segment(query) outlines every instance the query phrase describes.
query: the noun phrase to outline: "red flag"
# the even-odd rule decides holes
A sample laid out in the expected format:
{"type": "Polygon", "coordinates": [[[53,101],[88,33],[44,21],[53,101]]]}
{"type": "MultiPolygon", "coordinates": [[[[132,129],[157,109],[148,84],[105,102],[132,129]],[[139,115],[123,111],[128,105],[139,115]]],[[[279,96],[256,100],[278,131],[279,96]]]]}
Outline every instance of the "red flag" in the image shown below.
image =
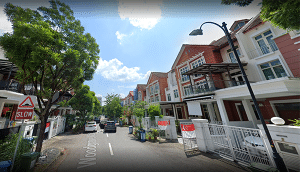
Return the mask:
{"type": "Polygon", "coordinates": [[[187,125],[181,124],[182,131],[194,131],[195,130],[194,125],[195,124],[191,124],[187,125]]]}

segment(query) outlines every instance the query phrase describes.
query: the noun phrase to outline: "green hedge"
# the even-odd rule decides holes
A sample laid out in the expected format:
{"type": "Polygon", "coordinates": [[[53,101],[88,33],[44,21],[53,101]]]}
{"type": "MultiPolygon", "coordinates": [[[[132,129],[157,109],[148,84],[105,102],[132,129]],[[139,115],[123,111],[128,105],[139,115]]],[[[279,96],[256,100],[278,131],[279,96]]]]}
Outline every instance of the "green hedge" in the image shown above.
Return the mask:
{"type": "MultiPolygon", "coordinates": [[[[4,140],[0,141],[0,161],[4,161],[11,160],[12,162],[14,154],[17,142],[19,135],[19,133],[15,133],[17,134],[9,134],[4,140]]],[[[21,164],[20,165],[21,155],[27,152],[30,152],[32,148],[33,145],[28,142],[28,141],[23,139],[21,136],[18,149],[14,165],[14,170],[12,171],[18,171],[19,168],[20,170],[21,164]]]]}

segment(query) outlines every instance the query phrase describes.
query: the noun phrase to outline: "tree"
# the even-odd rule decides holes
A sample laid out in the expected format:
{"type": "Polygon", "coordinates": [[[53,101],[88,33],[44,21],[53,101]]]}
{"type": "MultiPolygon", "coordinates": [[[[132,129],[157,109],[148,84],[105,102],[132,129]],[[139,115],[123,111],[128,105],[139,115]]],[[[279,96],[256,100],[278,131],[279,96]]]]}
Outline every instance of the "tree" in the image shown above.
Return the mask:
{"type": "Polygon", "coordinates": [[[106,115],[110,118],[119,118],[122,114],[122,107],[120,103],[121,103],[121,102],[120,98],[118,94],[113,94],[113,93],[111,94],[107,94],[105,103],[106,103],[105,108],[105,115],[106,115]]]}
{"type": "Polygon", "coordinates": [[[164,116],[160,114],[162,113],[161,112],[160,105],[158,104],[151,104],[148,109],[148,113],[151,120],[154,120],[155,118],[155,116],[159,116],[161,118],[164,116]]]}
{"type": "Polygon", "coordinates": [[[140,128],[142,128],[142,119],[145,115],[145,108],[146,102],[144,101],[139,101],[134,105],[133,110],[133,114],[137,117],[138,117],[139,122],[140,124],[140,128]]]}
{"type": "Polygon", "coordinates": [[[4,10],[9,20],[13,26],[13,33],[6,33],[0,37],[0,44],[5,52],[5,56],[19,68],[16,77],[23,86],[22,92],[26,94],[24,90],[26,84],[32,84],[35,90],[35,94],[39,106],[34,108],[35,113],[39,116],[41,123],[40,133],[37,142],[36,152],[41,152],[43,137],[46,125],[49,116],[58,109],[50,109],[60,98],[53,99],[56,92],[61,91],[63,95],[72,88],[76,90],[86,80],[91,80],[98,63],[99,57],[98,55],[100,51],[94,38],[88,33],[84,33],[84,29],[81,25],[79,20],[75,20],[73,13],[69,6],[56,0],[50,0],[51,7],[40,7],[36,10],[26,9],[7,3],[4,10]]]}
{"type": "Polygon", "coordinates": [[[76,126],[77,129],[82,127],[84,123],[94,117],[94,113],[97,111],[100,106],[100,102],[99,101],[96,97],[94,92],[92,91],[90,91],[90,87],[86,85],[83,85],[82,88],[75,91],[75,95],[69,100],[68,104],[71,105],[72,108],[77,111],[77,112],[76,116],[80,118],[79,119],[76,126]]]}
{"type": "MultiPolygon", "coordinates": [[[[270,21],[273,26],[278,27],[282,29],[289,30],[299,30],[300,28],[300,1],[298,0],[262,0],[262,4],[260,17],[263,21],[270,21]]],[[[222,0],[222,4],[228,5],[233,4],[243,7],[247,6],[253,2],[253,0],[222,0]]]]}

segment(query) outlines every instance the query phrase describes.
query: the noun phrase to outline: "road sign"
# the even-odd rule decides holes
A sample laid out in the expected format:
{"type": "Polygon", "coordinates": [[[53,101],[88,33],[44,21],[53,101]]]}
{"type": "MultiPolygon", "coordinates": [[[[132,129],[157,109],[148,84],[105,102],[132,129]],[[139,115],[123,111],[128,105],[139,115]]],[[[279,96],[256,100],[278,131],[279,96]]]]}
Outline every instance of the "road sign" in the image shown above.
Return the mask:
{"type": "Polygon", "coordinates": [[[16,115],[15,119],[17,120],[20,119],[31,119],[33,115],[33,109],[18,109],[16,115]]]}
{"type": "Polygon", "coordinates": [[[19,104],[18,108],[34,108],[34,105],[32,100],[30,96],[26,97],[28,98],[25,98],[23,102],[19,104]]]}

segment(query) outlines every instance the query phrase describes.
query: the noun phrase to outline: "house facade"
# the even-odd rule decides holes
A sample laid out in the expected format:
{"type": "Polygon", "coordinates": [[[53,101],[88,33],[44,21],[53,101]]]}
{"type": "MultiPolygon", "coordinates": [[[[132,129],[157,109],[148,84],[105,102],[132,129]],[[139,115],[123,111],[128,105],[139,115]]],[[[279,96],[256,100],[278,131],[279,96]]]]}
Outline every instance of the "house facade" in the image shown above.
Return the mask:
{"type": "Polygon", "coordinates": [[[136,90],[137,94],[137,101],[145,101],[146,95],[146,89],[147,85],[145,84],[137,84],[136,90]]]}

